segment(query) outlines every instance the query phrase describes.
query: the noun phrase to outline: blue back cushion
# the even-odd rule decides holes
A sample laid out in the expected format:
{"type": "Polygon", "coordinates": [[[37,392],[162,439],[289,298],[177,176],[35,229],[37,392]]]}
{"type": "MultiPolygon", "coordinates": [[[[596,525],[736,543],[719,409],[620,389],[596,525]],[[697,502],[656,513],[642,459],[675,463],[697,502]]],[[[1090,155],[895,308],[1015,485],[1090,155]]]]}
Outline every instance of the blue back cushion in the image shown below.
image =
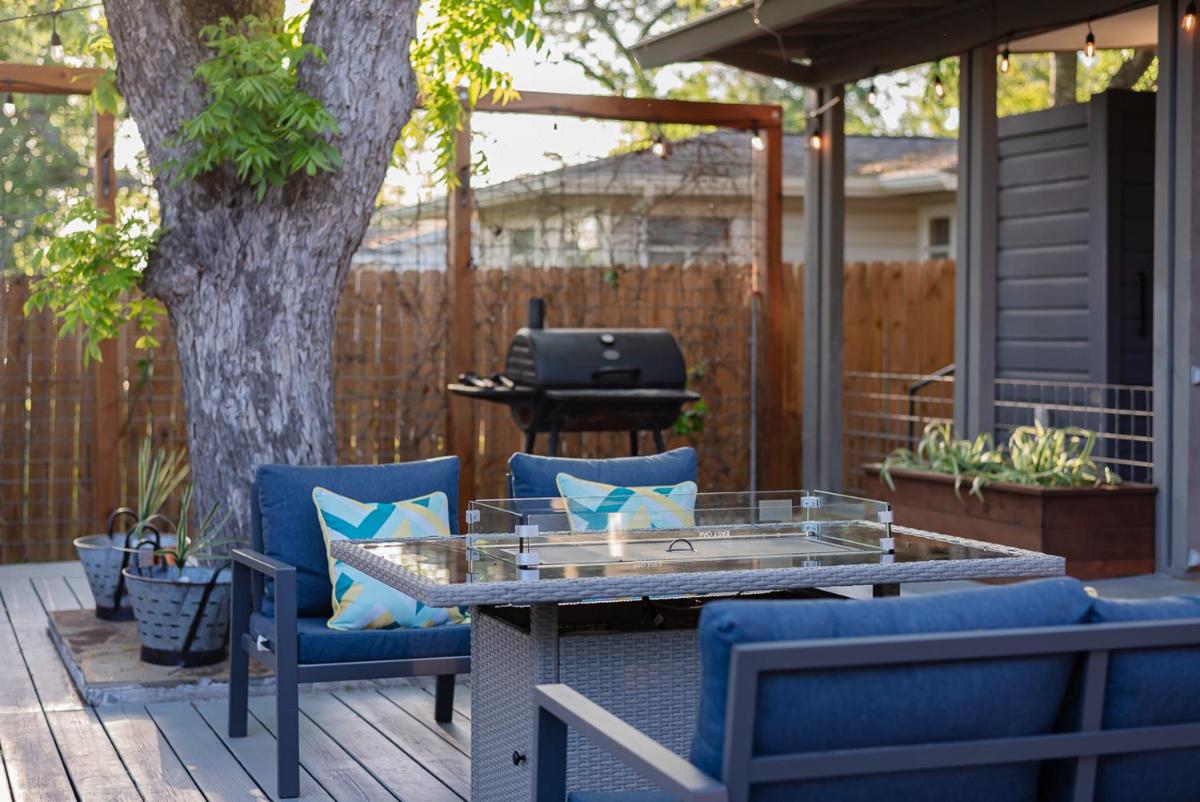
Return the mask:
{"type": "Polygon", "coordinates": [[[540,456],[517,452],[508,459],[512,497],[525,499],[556,497],[560,495],[556,480],[558,473],[563,472],[580,479],[622,486],[670,485],[697,480],[696,456],[694,449],[685,446],[661,453],[644,456],[607,459],[583,459],[540,456]]]}
{"type": "MultiPolygon", "coordinates": [[[[340,466],[300,466],[266,465],[259,467],[256,475],[258,528],[264,553],[297,568],[297,603],[299,616],[329,616],[331,612],[331,588],[326,548],[312,495],[315,487],[319,486],[362,502],[395,502],[439,491],[448,495],[451,531],[457,533],[459,461],[457,455],[429,460],[386,465],[340,466]]],[[[273,584],[267,582],[262,609],[266,615],[273,615],[273,584]]]]}
{"type": "MultiPolygon", "coordinates": [[[[1103,728],[1110,729],[1200,722],[1200,648],[1112,652],[1108,668],[1103,728]]],[[[1101,757],[1097,763],[1096,802],[1138,802],[1151,799],[1157,802],[1192,802],[1200,797],[1200,785],[1195,768],[1200,762],[1200,749],[1101,757]]],[[[1095,599],[1089,620],[1094,623],[1107,623],[1200,618],[1200,597],[1191,596],[1148,600],[1095,599]]],[[[1072,798],[1074,761],[1065,761],[1049,766],[1046,799],[1067,801],[1072,798]]],[[[1062,729],[1075,730],[1079,725],[1079,686],[1073,686],[1062,729]]]]}
{"type": "MultiPolygon", "coordinates": [[[[1056,656],[977,663],[947,663],[854,670],[845,669],[766,675],[759,684],[753,750],[756,755],[806,753],[887,745],[914,744],[1052,732],[1070,675],[1073,658],[1056,656]]],[[[1086,619],[1091,599],[1075,579],[1055,579],[1008,586],[889,599],[853,601],[737,601],[712,603],[703,610],[699,632],[702,666],[702,691],[692,761],[711,776],[721,777],[731,650],[736,644],[777,641],[999,629],[1079,624],[1086,619]]],[[[1005,802],[1037,798],[1038,765],[1030,764],[913,772],[759,786],[750,794],[753,800],[819,799],[825,802],[869,802],[907,800],[926,802],[1005,802]]]]}

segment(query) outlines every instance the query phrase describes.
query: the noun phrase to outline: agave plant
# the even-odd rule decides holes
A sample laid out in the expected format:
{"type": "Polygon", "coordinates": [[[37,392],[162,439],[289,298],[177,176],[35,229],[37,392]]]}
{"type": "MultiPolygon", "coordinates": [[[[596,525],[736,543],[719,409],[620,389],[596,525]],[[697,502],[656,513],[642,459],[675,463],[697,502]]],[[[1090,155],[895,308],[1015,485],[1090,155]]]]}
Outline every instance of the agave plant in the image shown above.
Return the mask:
{"type": "Polygon", "coordinates": [[[202,517],[193,529],[191,522],[192,487],[189,485],[182,493],[179,519],[176,528],[175,543],[158,551],[159,555],[167,557],[180,571],[190,562],[221,560],[228,558],[224,547],[235,544],[235,539],[221,536],[230,515],[228,511],[217,520],[220,505],[216,504],[202,517]]]}
{"type": "Polygon", "coordinates": [[[880,470],[880,477],[892,490],[896,489],[889,470],[897,467],[936,472],[955,476],[955,493],[961,497],[961,486],[971,478],[970,494],[983,501],[982,488],[995,481],[1042,487],[1076,487],[1105,484],[1117,484],[1120,480],[1110,469],[1098,467],[1092,456],[1096,438],[1094,433],[1078,427],[1056,429],[1040,425],[1017,427],[1011,434],[1007,448],[995,446],[991,435],[981,434],[973,440],[957,439],[950,423],[932,422],[926,425],[916,450],[898,449],[888,456],[880,470]]]}
{"type": "Polygon", "coordinates": [[[1017,427],[1010,436],[1006,469],[1000,480],[1026,485],[1060,487],[1076,487],[1104,484],[1117,484],[1121,480],[1107,466],[1100,468],[1092,457],[1096,439],[1095,433],[1078,427],[1056,429],[1045,427],[1039,422],[1032,426],[1017,427]]]}
{"type": "Polygon", "coordinates": [[[167,451],[163,449],[152,451],[151,440],[147,438],[142,441],[139,452],[137,471],[138,483],[137,507],[132,511],[135,522],[131,533],[137,536],[147,527],[160,528],[171,523],[160,513],[167,501],[187,476],[189,468],[182,450],[167,451]]]}
{"type": "Polygon", "coordinates": [[[894,467],[909,468],[947,474],[955,477],[955,493],[961,497],[961,487],[969,477],[971,481],[970,493],[982,500],[981,488],[1002,469],[1003,456],[995,447],[991,434],[980,434],[973,440],[955,438],[952,425],[945,422],[930,422],[925,426],[915,452],[908,449],[898,449],[886,458],[879,474],[891,489],[896,489],[889,470],[894,467]]]}

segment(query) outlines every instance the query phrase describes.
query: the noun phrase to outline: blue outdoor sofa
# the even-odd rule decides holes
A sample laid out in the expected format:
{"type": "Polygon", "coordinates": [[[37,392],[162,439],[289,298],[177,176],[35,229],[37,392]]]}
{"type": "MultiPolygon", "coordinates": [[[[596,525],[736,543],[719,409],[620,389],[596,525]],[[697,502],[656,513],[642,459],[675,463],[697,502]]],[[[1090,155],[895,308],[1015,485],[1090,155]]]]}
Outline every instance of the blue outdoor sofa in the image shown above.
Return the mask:
{"type": "Polygon", "coordinates": [[[539,710],[535,763],[537,800],[582,802],[805,802],[1025,802],[1195,802],[1200,792],[1200,596],[1131,602],[1093,599],[1075,579],[1053,579],[997,588],[863,601],[733,601],[712,603],[703,610],[699,632],[702,666],[701,700],[690,762],[668,750],[565,685],[540,685],[534,694],[539,710]],[[571,728],[638,771],[662,792],[572,792],[566,788],[567,729],[571,728]]]}
{"type": "MultiPolygon", "coordinates": [[[[436,676],[435,720],[442,723],[452,719],[455,675],[470,672],[470,625],[458,624],[416,629],[341,631],[327,628],[332,594],[326,548],[312,497],[313,488],[319,486],[364,502],[393,502],[440,491],[447,493],[450,510],[457,510],[458,457],[389,465],[308,467],[261,465],[251,492],[252,549],[236,549],[233,554],[231,622],[229,736],[242,738],[247,733],[248,662],[251,657],[272,668],[276,675],[278,797],[289,798],[299,795],[298,684],[308,682],[347,681],[409,676],[436,676]]],[[[457,532],[457,516],[451,515],[451,532],[457,532]]]]}

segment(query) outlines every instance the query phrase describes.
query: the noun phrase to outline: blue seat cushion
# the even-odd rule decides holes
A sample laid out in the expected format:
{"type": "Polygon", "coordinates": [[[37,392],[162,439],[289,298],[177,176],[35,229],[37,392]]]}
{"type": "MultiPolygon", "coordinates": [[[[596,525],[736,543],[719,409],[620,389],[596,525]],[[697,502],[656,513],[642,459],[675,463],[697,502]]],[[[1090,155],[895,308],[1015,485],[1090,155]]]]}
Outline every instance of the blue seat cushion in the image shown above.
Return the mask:
{"type": "MultiPolygon", "coordinates": [[[[459,624],[407,629],[346,631],[329,629],[325,617],[305,617],[297,620],[298,655],[300,664],[335,663],[456,656],[470,656],[470,624],[459,624]]],[[[251,615],[251,631],[256,637],[260,635],[274,641],[274,619],[260,613],[251,615]]]]}
{"type": "Polygon", "coordinates": [[[567,802],[674,802],[673,798],[661,792],[655,791],[609,792],[581,791],[571,791],[567,797],[567,802]]]}
{"type": "Polygon", "coordinates": [[[557,475],[562,471],[580,479],[622,486],[671,485],[697,480],[696,456],[693,448],[682,447],[658,454],[608,459],[584,459],[541,456],[515,452],[508,460],[512,497],[525,499],[558,497],[557,475]]]}
{"type": "MultiPolygon", "coordinates": [[[[979,662],[938,663],[765,675],[759,685],[752,748],[757,756],[1025,735],[1052,732],[1071,673],[1073,657],[1052,656],[979,662]]],[[[731,652],[736,644],[1083,624],[1092,600],[1074,579],[1054,579],[1009,586],[896,598],[853,601],[728,601],[705,606],[699,628],[702,669],[701,698],[692,761],[710,776],[721,777],[731,652]]],[[[908,800],[926,802],[1012,802],[1037,798],[1038,764],[1029,763],[949,770],[907,772],[760,786],[750,795],[753,800],[821,800],[825,802],[867,802],[908,800]]]]}
{"type": "MultiPolygon", "coordinates": [[[[1200,722],[1200,647],[1111,653],[1108,669],[1103,729],[1112,729],[1200,722]]],[[[1103,757],[1097,762],[1096,802],[1137,802],[1144,799],[1159,802],[1192,802],[1200,797],[1195,768],[1200,762],[1200,748],[1103,757]]],[[[1147,600],[1095,599],[1088,621],[1094,623],[1107,623],[1200,618],[1200,597],[1190,596],[1147,600]]],[[[1072,798],[1074,761],[1064,761],[1048,767],[1046,799],[1067,801],[1072,798]]],[[[1075,683],[1064,714],[1063,730],[1075,730],[1079,726],[1080,683],[1075,683]]]]}
{"type": "MultiPolygon", "coordinates": [[[[440,491],[448,495],[451,532],[457,532],[457,496],[459,473],[459,457],[452,456],[422,461],[384,465],[342,466],[302,466],[262,465],[256,473],[257,513],[252,510],[252,523],[260,534],[263,553],[297,568],[297,607],[299,616],[330,616],[332,591],[326,547],[313,499],[313,489],[318,486],[365,503],[395,502],[440,491]]],[[[262,609],[270,616],[274,609],[274,584],[267,581],[262,609]]]]}

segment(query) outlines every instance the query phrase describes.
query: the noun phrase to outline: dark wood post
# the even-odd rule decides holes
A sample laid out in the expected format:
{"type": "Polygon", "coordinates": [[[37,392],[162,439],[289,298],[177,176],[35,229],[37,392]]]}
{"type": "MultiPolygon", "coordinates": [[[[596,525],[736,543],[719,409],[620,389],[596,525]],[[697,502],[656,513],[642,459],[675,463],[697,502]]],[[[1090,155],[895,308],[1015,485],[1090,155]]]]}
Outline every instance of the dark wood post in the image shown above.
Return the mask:
{"type": "MultiPolygon", "coordinates": [[[[447,337],[445,349],[446,380],[455,381],[459,373],[473,369],[474,353],[473,268],[471,252],[471,222],[473,207],[470,184],[471,179],[470,124],[469,112],[464,108],[462,123],[456,139],[455,168],[458,183],[447,199],[447,337]]],[[[459,512],[461,525],[466,503],[475,496],[475,466],[477,449],[474,406],[469,400],[447,393],[446,410],[446,451],[460,457],[459,512]]]]}
{"type": "MultiPolygon", "coordinates": [[[[107,340],[101,344],[101,360],[92,364],[94,397],[92,447],[89,453],[94,523],[98,528],[94,531],[102,531],[110,512],[120,505],[118,477],[119,432],[120,428],[118,344],[117,340],[107,340]]],[[[116,177],[113,160],[114,138],[114,119],[112,114],[97,113],[95,121],[94,189],[93,197],[96,207],[104,212],[107,220],[115,223],[116,177]]]]}

